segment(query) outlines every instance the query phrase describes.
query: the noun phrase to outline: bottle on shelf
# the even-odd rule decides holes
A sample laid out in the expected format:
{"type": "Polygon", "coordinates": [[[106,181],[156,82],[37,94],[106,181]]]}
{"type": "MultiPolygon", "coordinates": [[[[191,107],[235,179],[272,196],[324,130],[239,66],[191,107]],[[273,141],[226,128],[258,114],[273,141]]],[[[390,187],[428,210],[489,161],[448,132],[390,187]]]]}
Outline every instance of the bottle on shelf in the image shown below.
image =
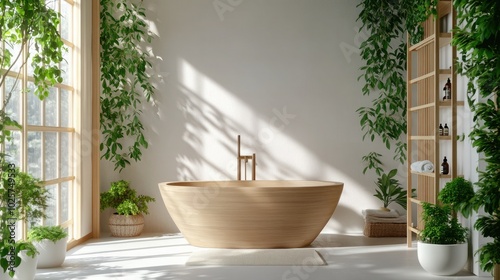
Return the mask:
{"type": "Polygon", "coordinates": [[[445,175],[449,173],[449,163],[448,165],[446,155],[443,160],[443,163],[441,165],[441,174],[444,174],[445,175]]]}
{"type": "Polygon", "coordinates": [[[444,131],[443,129],[443,134],[444,136],[448,136],[449,134],[449,128],[445,122],[444,131]]]}
{"type": "Polygon", "coordinates": [[[439,136],[443,136],[444,134],[444,130],[442,124],[440,124],[439,127],[439,136]]]}
{"type": "Polygon", "coordinates": [[[451,100],[451,83],[450,78],[448,78],[446,83],[443,89],[444,92],[443,101],[447,100],[451,100]]]}

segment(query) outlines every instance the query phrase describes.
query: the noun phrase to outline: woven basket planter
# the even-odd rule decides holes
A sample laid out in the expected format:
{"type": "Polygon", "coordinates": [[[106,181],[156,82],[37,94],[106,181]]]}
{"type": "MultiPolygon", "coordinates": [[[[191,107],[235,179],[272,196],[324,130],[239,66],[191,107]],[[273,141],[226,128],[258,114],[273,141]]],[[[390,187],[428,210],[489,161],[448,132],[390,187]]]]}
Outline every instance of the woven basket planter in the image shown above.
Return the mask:
{"type": "Polygon", "coordinates": [[[368,223],[370,222],[366,223],[365,222],[364,235],[368,237],[406,237],[407,231],[406,223],[368,223]]]}
{"type": "Polygon", "coordinates": [[[131,237],[140,235],[142,233],[144,225],[144,218],[142,214],[134,215],[127,215],[129,216],[123,215],[114,214],[110,216],[110,217],[108,222],[112,236],[121,237],[131,237]]]}

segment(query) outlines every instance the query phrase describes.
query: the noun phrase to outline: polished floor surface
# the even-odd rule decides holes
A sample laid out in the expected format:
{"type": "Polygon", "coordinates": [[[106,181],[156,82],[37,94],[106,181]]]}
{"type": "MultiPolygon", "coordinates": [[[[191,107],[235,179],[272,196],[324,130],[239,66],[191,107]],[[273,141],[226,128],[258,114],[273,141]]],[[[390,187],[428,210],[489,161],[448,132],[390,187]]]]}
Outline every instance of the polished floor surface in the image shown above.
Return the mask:
{"type": "Polygon", "coordinates": [[[477,277],[466,271],[447,277],[430,275],[421,268],[418,262],[415,248],[407,248],[404,238],[367,238],[363,236],[328,234],[321,234],[312,244],[328,263],[326,266],[185,266],[185,262],[193,252],[200,249],[189,245],[180,234],[145,234],[135,238],[126,238],[105,237],[87,242],[70,250],[62,267],[55,269],[38,269],[36,279],[65,280],[76,279],[87,279],[92,280],[107,279],[126,280],[159,279],[192,280],[198,279],[215,280],[231,279],[238,280],[260,279],[297,280],[349,279],[394,280],[454,279],[463,280],[479,279],[490,280],[490,277],[477,277]]]}

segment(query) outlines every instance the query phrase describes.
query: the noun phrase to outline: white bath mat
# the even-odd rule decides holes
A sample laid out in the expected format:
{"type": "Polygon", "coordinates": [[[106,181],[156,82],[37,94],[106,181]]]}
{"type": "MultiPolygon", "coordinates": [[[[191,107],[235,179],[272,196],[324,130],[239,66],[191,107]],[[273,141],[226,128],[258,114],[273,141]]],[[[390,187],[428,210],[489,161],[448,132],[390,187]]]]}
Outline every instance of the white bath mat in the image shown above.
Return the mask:
{"type": "Polygon", "coordinates": [[[186,263],[189,266],[252,266],[292,266],[297,265],[318,266],[327,265],[323,259],[315,249],[311,248],[299,248],[297,249],[203,249],[192,254],[186,263]]]}

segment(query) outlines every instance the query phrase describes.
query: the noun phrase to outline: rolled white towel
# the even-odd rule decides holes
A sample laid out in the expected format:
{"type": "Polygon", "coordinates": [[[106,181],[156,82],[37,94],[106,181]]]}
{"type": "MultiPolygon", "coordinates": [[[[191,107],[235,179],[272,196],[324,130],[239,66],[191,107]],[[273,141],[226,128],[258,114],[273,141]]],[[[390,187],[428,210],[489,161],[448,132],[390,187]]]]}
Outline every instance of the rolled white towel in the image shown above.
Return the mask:
{"type": "Polygon", "coordinates": [[[411,170],[412,170],[416,172],[423,172],[430,173],[434,172],[434,167],[432,162],[428,160],[424,160],[422,161],[417,161],[411,164],[410,166],[411,170]]]}
{"type": "Polygon", "coordinates": [[[398,211],[394,209],[390,209],[390,211],[385,211],[377,209],[366,209],[362,210],[363,217],[370,216],[376,217],[395,218],[400,216],[400,215],[398,211]]]}
{"type": "Polygon", "coordinates": [[[429,173],[434,172],[434,167],[432,162],[428,160],[424,160],[422,166],[422,172],[427,172],[429,173]]]}

